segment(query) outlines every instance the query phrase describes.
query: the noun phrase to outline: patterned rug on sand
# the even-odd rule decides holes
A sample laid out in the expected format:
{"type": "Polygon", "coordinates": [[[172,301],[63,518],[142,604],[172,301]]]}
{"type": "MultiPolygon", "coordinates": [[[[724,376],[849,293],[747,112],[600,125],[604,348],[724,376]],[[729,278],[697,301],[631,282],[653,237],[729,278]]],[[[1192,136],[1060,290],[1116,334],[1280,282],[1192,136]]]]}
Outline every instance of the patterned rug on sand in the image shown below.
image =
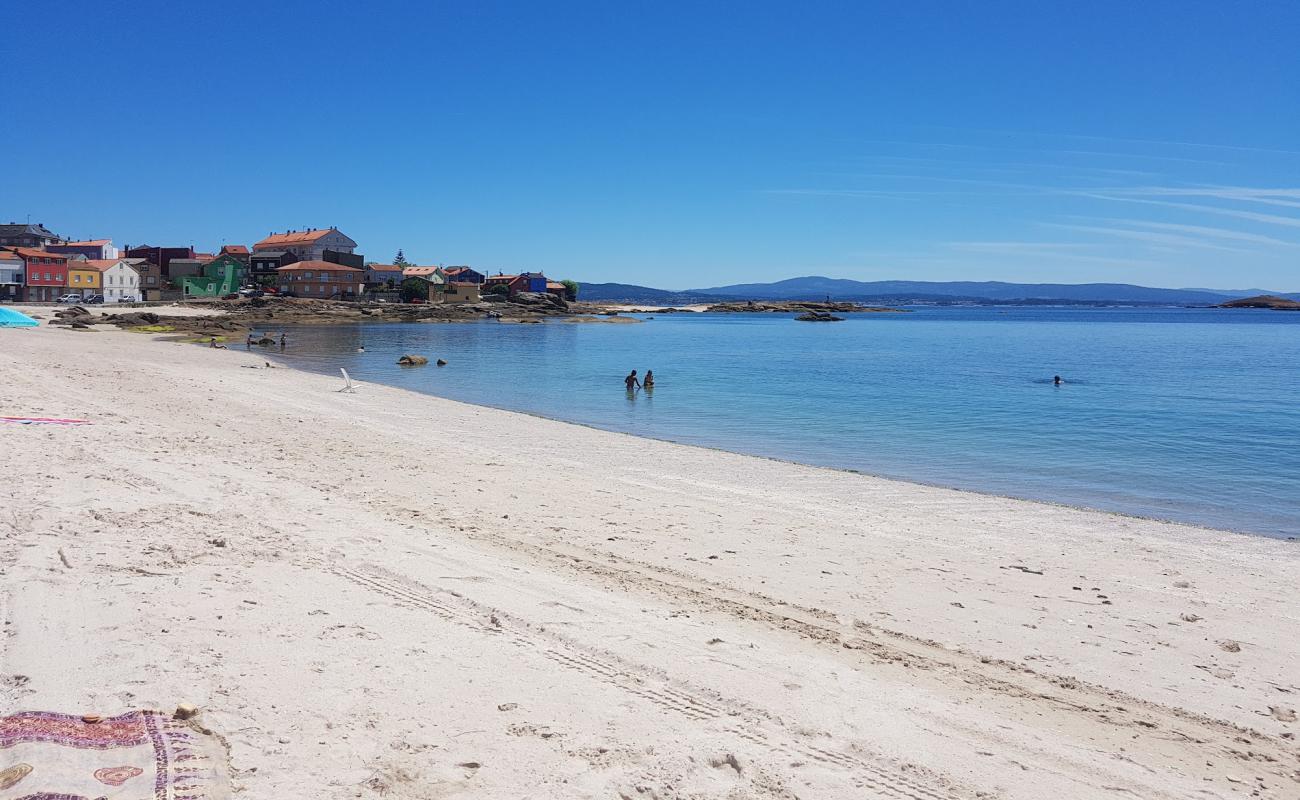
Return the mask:
{"type": "Polygon", "coordinates": [[[216,736],[203,733],[197,728],[157,711],[135,711],[115,717],[101,719],[46,712],[23,712],[0,718],[0,800],[229,800],[225,745],[216,736]]]}

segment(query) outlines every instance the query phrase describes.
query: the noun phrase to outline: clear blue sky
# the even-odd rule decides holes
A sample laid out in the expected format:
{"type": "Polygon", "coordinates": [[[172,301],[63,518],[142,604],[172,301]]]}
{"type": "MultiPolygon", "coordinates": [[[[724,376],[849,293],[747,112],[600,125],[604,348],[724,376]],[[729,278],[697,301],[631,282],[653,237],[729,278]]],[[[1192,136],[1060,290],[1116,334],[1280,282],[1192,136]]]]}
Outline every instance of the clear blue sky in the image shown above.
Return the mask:
{"type": "Polygon", "coordinates": [[[215,249],[224,242],[250,244],[273,230],[338,225],[370,260],[388,261],[400,247],[417,263],[471,264],[489,270],[541,269],[553,276],[687,288],[815,274],[862,279],[992,279],[1300,290],[1300,2],[1176,2],[512,3],[46,2],[0,40],[9,100],[1,130],[0,221],[41,221],[63,235],[215,249]]]}

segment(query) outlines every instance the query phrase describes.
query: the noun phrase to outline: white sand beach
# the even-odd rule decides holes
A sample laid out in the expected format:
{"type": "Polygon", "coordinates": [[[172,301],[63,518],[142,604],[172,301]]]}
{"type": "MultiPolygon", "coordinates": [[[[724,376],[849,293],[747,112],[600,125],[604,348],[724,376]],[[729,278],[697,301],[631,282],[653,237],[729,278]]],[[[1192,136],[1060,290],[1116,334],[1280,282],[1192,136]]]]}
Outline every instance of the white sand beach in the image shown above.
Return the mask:
{"type": "Polygon", "coordinates": [[[254,352],[211,350],[114,330],[39,329],[0,331],[0,415],[85,418],[94,424],[75,427],[0,424],[6,474],[0,518],[0,698],[4,709],[103,714],[195,703],[202,723],[227,738],[234,795],[252,798],[870,798],[1300,798],[1300,544],[943,489],[652,441],[364,384],[353,394],[339,394],[340,379],[271,368],[254,352]]]}

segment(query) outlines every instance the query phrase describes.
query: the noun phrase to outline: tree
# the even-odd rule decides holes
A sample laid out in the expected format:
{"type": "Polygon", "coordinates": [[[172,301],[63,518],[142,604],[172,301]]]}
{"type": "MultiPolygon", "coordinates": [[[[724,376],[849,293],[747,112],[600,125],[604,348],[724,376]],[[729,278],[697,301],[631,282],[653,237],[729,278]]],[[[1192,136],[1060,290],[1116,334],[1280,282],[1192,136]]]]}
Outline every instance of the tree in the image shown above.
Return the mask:
{"type": "Polygon", "coordinates": [[[580,284],[578,282],[568,279],[566,279],[559,282],[566,287],[566,295],[565,299],[571,302],[577,300],[580,288],[580,284]]]}
{"type": "Polygon", "coordinates": [[[399,289],[402,302],[408,302],[414,299],[428,299],[428,283],[422,279],[418,278],[408,278],[402,281],[399,289]]]}
{"type": "Polygon", "coordinates": [[[410,262],[405,258],[403,250],[399,249],[395,257],[393,262],[395,266],[403,267],[411,266],[410,262]]]}
{"type": "Polygon", "coordinates": [[[483,294],[509,294],[509,285],[502,283],[496,283],[486,288],[483,292],[483,294]]]}

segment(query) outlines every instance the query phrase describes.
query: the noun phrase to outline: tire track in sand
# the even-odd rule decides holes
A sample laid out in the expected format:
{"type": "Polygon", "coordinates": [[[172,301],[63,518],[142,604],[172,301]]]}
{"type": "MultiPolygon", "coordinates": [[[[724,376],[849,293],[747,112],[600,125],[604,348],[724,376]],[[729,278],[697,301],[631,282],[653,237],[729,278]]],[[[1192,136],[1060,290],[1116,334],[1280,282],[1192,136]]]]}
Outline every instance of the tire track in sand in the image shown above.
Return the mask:
{"type": "Polygon", "coordinates": [[[609,654],[595,652],[553,633],[536,630],[525,621],[517,620],[454,592],[433,590],[407,577],[371,566],[353,566],[327,562],[319,564],[323,569],[409,609],[428,613],[446,622],[470,628],[485,635],[501,636],[510,645],[535,653],[564,668],[612,686],[661,709],[699,723],[716,723],[720,732],[730,734],[785,758],[803,758],[846,773],[855,786],[871,791],[875,796],[900,800],[962,800],[975,794],[958,789],[951,781],[913,766],[904,771],[884,758],[813,745],[790,732],[771,715],[740,700],[729,699],[659,674],[655,669],[609,654]]]}

